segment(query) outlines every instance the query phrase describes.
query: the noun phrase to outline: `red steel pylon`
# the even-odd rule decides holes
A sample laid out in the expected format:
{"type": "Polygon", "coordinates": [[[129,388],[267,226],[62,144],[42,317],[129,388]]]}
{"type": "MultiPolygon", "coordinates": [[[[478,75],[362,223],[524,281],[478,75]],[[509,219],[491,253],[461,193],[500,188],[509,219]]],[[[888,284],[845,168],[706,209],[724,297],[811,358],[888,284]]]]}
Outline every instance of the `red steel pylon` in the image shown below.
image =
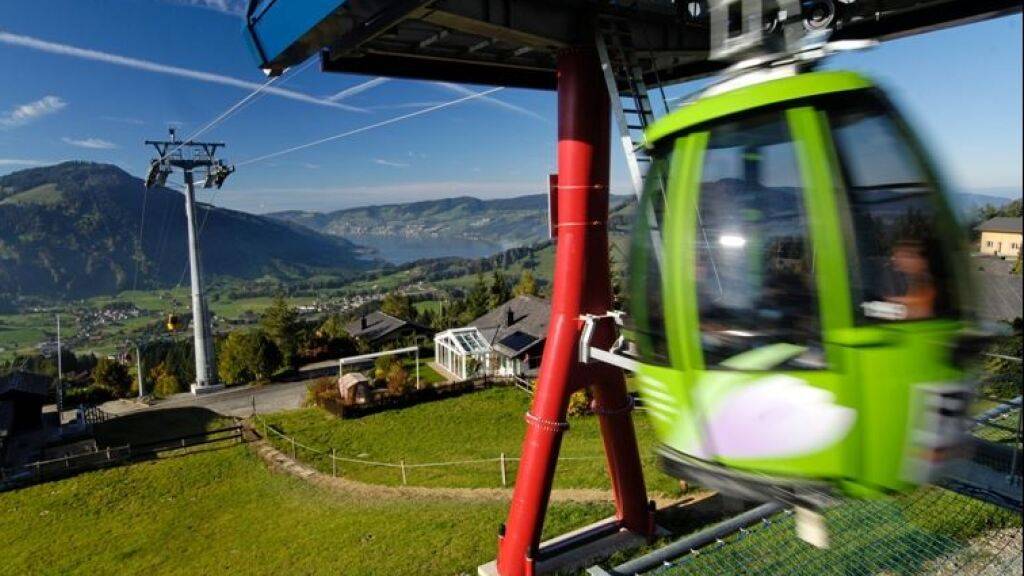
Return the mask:
{"type": "MultiPolygon", "coordinates": [[[[581,314],[604,314],[611,306],[607,224],[609,204],[610,106],[597,55],[593,49],[577,48],[563,51],[558,58],[558,170],[557,241],[551,318],[534,398],[527,416],[527,430],[508,519],[499,541],[498,570],[502,576],[532,575],[563,432],[568,428],[566,417],[569,395],[585,386],[590,388],[600,423],[620,526],[648,536],[653,529],[652,512],[648,506],[637,443],[630,412],[631,404],[620,369],[606,365],[584,365],[578,362],[577,348],[582,327],[581,314]]],[[[593,344],[607,349],[614,336],[610,323],[603,323],[593,338],[593,344]]]]}

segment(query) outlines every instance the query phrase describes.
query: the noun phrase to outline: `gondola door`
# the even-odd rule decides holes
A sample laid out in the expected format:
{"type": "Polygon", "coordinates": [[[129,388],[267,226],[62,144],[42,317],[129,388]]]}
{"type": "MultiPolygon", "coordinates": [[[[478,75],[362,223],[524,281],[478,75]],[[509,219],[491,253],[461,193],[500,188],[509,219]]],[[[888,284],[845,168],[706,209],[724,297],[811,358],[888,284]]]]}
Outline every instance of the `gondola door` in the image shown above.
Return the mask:
{"type": "Polygon", "coordinates": [[[821,121],[813,109],[774,107],[718,120],[684,137],[684,156],[678,159],[681,175],[668,206],[665,240],[666,282],[666,324],[669,335],[670,356],[681,368],[692,424],[690,438],[669,448],[678,451],[682,462],[719,464],[741,473],[747,471],[795,481],[843,479],[856,472],[857,413],[837,356],[823,335],[850,322],[845,266],[821,121]]]}

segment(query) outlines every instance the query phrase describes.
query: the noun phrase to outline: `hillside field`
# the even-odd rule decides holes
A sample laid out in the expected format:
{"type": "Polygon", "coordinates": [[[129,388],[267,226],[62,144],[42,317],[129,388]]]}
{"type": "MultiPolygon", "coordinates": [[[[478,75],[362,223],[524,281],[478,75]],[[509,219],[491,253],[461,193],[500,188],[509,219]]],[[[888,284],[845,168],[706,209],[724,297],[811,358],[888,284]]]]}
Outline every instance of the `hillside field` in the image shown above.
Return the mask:
{"type": "MultiPolygon", "coordinates": [[[[265,421],[274,429],[295,438],[298,443],[329,453],[332,447],[338,457],[397,463],[403,460],[408,464],[496,459],[503,453],[511,459],[519,456],[525,428],[524,416],[531,398],[519,388],[503,387],[350,420],[341,420],[325,411],[313,408],[267,415],[265,421]]],[[[563,438],[560,463],[555,478],[555,488],[609,488],[597,417],[570,417],[570,427],[563,438]]],[[[406,479],[410,485],[437,487],[470,487],[493,488],[501,486],[499,462],[490,461],[449,466],[409,468],[406,479]]],[[[654,434],[643,412],[638,411],[634,419],[649,489],[669,495],[678,494],[678,482],[658,471],[652,448],[655,444],[654,434]]],[[[350,463],[340,463],[341,475],[355,480],[386,485],[401,485],[401,475],[397,468],[350,463]]],[[[327,473],[332,472],[329,458],[299,448],[296,456],[327,473]]],[[[290,451],[290,443],[272,433],[267,437],[286,453],[290,451]]],[[[507,468],[510,484],[517,469],[515,460],[510,460],[507,468]]],[[[264,419],[255,422],[262,431],[264,419]]]]}

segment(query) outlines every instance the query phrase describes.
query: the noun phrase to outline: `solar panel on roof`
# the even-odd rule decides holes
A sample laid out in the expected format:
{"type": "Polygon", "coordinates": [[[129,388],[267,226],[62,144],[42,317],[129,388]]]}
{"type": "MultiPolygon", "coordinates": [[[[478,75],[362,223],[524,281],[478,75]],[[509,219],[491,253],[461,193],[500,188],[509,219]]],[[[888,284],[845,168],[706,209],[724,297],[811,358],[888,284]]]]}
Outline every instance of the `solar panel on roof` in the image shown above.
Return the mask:
{"type": "Polygon", "coordinates": [[[520,331],[515,331],[502,339],[499,344],[517,352],[526,348],[538,340],[538,338],[520,331]]]}

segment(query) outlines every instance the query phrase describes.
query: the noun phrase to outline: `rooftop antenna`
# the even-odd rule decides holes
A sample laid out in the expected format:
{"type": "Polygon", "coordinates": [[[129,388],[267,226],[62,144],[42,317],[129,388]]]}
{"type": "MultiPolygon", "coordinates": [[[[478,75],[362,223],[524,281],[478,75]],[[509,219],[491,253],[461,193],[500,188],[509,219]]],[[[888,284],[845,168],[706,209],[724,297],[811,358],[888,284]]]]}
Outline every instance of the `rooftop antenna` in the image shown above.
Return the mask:
{"type": "Polygon", "coordinates": [[[175,128],[170,127],[168,141],[157,141],[147,140],[144,144],[155,147],[158,156],[152,160],[146,178],[146,187],[163,186],[174,169],[182,170],[186,191],[186,209],[192,302],[196,382],[192,384],[191,390],[194,395],[215,391],[224,388],[217,381],[216,377],[212,332],[204,294],[196,218],[194,184],[194,171],[198,170],[205,175],[202,186],[221,188],[234,168],[215,158],[218,149],[224,147],[224,143],[214,142],[180,141],[177,137],[175,128]]]}

